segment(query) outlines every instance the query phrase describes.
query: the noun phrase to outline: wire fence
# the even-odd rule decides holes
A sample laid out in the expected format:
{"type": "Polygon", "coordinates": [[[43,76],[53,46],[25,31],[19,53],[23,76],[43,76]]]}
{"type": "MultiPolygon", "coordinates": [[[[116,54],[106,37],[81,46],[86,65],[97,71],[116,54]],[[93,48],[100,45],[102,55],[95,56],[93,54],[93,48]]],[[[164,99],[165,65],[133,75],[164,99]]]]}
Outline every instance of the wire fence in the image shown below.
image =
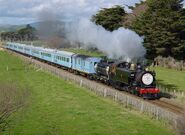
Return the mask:
{"type": "Polygon", "coordinates": [[[176,98],[177,97],[181,97],[179,98],[185,97],[185,90],[181,90],[168,88],[164,86],[160,85],[157,85],[157,86],[160,90],[163,95],[168,95],[170,99],[170,97],[172,97],[176,98]]]}

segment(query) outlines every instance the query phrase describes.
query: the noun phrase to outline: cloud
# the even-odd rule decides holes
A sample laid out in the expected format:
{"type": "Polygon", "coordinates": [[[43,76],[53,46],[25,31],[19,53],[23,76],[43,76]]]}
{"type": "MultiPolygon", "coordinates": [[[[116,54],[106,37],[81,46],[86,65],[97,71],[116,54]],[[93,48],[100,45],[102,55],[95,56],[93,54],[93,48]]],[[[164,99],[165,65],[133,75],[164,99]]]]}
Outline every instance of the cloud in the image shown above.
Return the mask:
{"type": "MultiPolygon", "coordinates": [[[[38,13],[39,14],[44,10],[46,10],[54,12],[59,17],[61,17],[67,19],[75,19],[79,17],[89,17],[94,14],[99,10],[106,7],[111,7],[115,5],[125,5],[123,4],[130,5],[134,5],[134,4],[139,2],[141,0],[108,0],[110,1],[104,0],[0,0],[0,20],[2,17],[6,18],[8,18],[3,21],[5,22],[9,18],[14,17],[21,20],[21,18],[28,18],[28,20],[34,20],[31,18],[35,18],[35,21],[38,17],[38,13]]],[[[184,3],[185,5],[185,0],[184,3]]]]}
{"type": "Polygon", "coordinates": [[[94,14],[100,9],[106,7],[111,7],[115,5],[121,5],[125,4],[130,5],[134,5],[134,3],[141,1],[139,0],[108,0],[110,1],[104,0],[55,0],[7,0],[0,0],[0,17],[9,18],[28,18],[28,20],[32,19],[33,18],[37,19],[39,14],[44,10],[48,10],[49,12],[51,11],[59,17],[61,17],[67,19],[75,19],[79,17],[89,17],[94,14]]]}

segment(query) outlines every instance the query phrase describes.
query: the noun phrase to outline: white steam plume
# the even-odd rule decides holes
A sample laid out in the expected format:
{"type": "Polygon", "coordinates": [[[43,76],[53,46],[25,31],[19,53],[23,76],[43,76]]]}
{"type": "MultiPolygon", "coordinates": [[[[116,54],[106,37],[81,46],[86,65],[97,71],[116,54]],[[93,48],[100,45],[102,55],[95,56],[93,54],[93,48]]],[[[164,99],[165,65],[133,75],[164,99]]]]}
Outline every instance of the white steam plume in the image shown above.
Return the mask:
{"type": "Polygon", "coordinates": [[[94,23],[87,19],[83,18],[77,22],[70,24],[66,26],[67,35],[66,35],[69,41],[82,43],[85,47],[95,47],[106,54],[108,57],[116,59],[121,58],[125,60],[131,60],[135,58],[140,58],[145,56],[146,51],[142,44],[143,40],[143,39],[133,31],[123,28],[119,28],[119,29],[112,32],[105,30],[102,26],[98,26],[94,24],[94,23]]]}

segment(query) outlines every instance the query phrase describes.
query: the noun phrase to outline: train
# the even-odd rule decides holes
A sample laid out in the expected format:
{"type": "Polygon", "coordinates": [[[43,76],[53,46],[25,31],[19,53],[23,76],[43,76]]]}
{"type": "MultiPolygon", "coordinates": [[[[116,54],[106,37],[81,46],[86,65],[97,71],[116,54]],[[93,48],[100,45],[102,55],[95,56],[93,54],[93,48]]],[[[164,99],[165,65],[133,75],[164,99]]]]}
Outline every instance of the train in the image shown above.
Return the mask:
{"type": "Polygon", "coordinates": [[[145,99],[159,99],[160,97],[159,95],[160,91],[156,86],[156,81],[155,77],[156,75],[154,71],[150,71],[144,66],[138,63],[138,64],[129,63],[124,61],[116,60],[108,60],[98,57],[94,57],[86,55],[79,54],[71,52],[54,49],[46,48],[42,47],[38,47],[30,45],[23,44],[11,42],[7,42],[5,46],[5,48],[28,56],[37,59],[59,66],[64,69],[68,70],[73,73],[82,75],[88,78],[93,80],[100,81],[117,89],[129,92],[130,93],[136,95],[145,99]]]}

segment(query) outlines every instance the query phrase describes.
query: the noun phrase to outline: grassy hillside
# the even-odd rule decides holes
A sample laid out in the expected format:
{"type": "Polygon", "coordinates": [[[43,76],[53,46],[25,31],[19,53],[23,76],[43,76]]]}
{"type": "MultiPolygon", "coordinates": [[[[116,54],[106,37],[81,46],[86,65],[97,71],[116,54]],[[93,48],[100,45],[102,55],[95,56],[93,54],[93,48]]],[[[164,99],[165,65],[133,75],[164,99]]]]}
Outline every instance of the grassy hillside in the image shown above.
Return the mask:
{"type": "Polygon", "coordinates": [[[8,81],[16,83],[29,89],[31,94],[27,100],[27,104],[20,110],[12,115],[9,119],[9,123],[8,128],[4,131],[0,133],[2,135],[45,135],[50,134],[59,135],[63,134],[64,135],[87,135],[91,134],[102,135],[109,135],[113,134],[120,135],[126,134],[127,135],[171,135],[173,134],[171,130],[165,127],[160,123],[147,117],[141,115],[136,112],[124,109],[118,104],[108,99],[105,99],[97,96],[86,89],[60,79],[50,74],[41,71],[35,70],[31,67],[29,67],[19,59],[5,52],[0,51],[0,82],[8,81]],[[8,71],[6,70],[8,65],[8,71]]]}

